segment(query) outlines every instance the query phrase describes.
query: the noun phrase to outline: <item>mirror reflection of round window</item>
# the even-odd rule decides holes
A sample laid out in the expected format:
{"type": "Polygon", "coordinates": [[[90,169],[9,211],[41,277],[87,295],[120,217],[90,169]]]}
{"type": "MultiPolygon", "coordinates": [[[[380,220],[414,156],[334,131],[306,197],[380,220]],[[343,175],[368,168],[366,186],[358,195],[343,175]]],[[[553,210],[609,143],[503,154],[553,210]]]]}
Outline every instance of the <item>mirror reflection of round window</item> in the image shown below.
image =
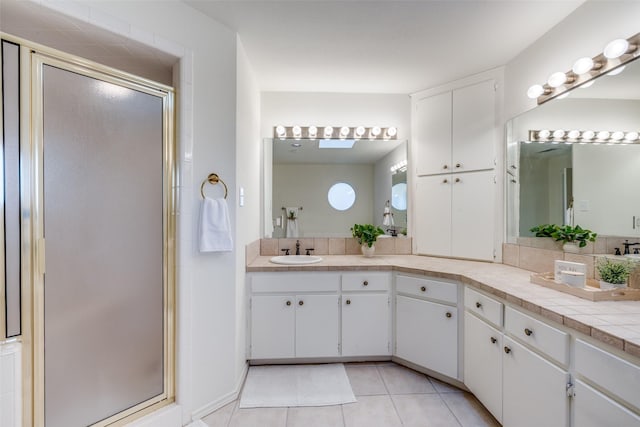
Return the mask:
{"type": "Polygon", "coordinates": [[[335,184],[329,189],[328,194],[328,201],[331,206],[335,209],[340,211],[344,211],[352,207],[355,201],[356,195],[354,188],[350,185],[344,182],[340,182],[335,184]]]}
{"type": "Polygon", "coordinates": [[[392,202],[391,200],[392,205],[396,210],[403,211],[407,209],[407,187],[406,183],[398,183],[392,186],[392,202]]]}

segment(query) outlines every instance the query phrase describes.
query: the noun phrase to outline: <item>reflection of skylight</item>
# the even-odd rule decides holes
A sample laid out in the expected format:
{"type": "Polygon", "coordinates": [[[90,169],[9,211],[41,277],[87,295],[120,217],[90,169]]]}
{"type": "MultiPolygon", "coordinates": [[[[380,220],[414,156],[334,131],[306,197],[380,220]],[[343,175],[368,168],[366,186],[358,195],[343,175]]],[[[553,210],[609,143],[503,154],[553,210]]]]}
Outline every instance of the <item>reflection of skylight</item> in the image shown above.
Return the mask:
{"type": "Polygon", "coordinates": [[[346,140],[336,139],[319,139],[319,149],[328,148],[348,148],[348,149],[352,148],[356,141],[352,139],[349,140],[345,139],[346,140]]]}

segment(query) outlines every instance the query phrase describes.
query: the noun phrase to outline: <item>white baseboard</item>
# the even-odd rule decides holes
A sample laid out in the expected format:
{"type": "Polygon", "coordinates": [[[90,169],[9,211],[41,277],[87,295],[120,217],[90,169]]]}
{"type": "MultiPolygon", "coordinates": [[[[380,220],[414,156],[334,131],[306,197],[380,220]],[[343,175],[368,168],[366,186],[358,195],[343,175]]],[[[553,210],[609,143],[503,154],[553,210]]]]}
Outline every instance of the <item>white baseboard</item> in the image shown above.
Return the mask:
{"type": "Polygon", "coordinates": [[[248,370],[248,363],[245,363],[243,370],[233,391],[223,396],[218,399],[207,404],[192,412],[191,417],[192,420],[198,420],[206,416],[229,403],[237,399],[244,383],[248,370]]]}

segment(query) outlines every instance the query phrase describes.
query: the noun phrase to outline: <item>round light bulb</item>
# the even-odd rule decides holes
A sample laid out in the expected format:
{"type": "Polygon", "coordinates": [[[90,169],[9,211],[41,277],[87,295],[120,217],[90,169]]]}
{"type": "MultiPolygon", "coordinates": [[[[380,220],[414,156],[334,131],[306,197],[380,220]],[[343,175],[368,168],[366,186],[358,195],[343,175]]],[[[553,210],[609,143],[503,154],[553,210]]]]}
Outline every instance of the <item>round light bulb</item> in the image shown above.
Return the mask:
{"type": "Polygon", "coordinates": [[[278,136],[279,137],[283,138],[286,134],[286,130],[284,126],[280,125],[276,126],[276,132],[278,136]]]}
{"type": "Polygon", "coordinates": [[[620,131],[616,131],[611,134],[611,139],[615,141],[619,141],[623,139],[624,137],[624,132],[620,131]]]}
{"type": "Polygon", "coordinates": [[[554,72],[549,78],[547,83],[552,87],[555,88],[559,87],[563,85],[567,82],[567,77],[565,73],[563,72],[554,72]]]}
{"type": "Polygon", "coordinates": [[[389,127],[386,132],[387,136],[389,137],[393,137],[397,135],[397,129],[394,127],[389,127]]]}
{"type": "Polygon", "coordinates": [[[326,126],[324,129],[324,137],[327,138],[331,138],[333,134],[333,128],[330,126],[326,126]]]}
{"type": "Polygon", "coordinates": [[[358,126],[355,131],[355,135],[358,137],[362,137],[363,136],[365,132],[365,128],[362,126],[358,126]]]}
{"type": "Polygon", "coordinates": [[[591,71],[594,66],[594,62],[592,58],[588,57],[584,57],[577,60],[573,65],[572,70],[575,74],[580,75],[585,74],[591,71]]]}
{"type": "Polygon", "coordinates": [[[637,132],[634,131],[626,133],[625,138],[626,141],[632,142],[638,140],[638,139],[640,136],[640,134],[637,132]]]}
{"type": "Polygon", "coordinates": [[[578,130],[572,130],[568,132],[568,138],[573,139],[578,139],[580,136],[580,131],[578,130]]]}
{"type": "Polygon", "coordinates": [[[551,132],[548,130],[540,130],[538,133],[538,137],[542,139],[547,139],[551,136],[551,132]]]}
{"type": "Polygon", "coordinates": [[[592,140],[595,136],[595,132],[590,130],[589,130],[582,132],[582,139],[585,140],[592,140]]]}
{"type": "Polygon", "coordinates": [[[340,136],[342,137],[346,137],[349,133],[349,127],[344,126],[340,128],[340,136]]]}
{"type": "Polygon", "coordinates": [[[542,85],[534,85],[529,88],[527,92],[527,96],[531,99],[535,99],[544,94],[545,90],[542,85]]]}
{"type": "Polygon", "coordinates": [[[579,86],[579,88],[588,88],[592,86],[595,82],[595,80],[591,80],[579,86]]]}
{"type": "Polygon", "coordinates": [[[553,133],[553,137],[556,139],[563,139],[565,136],[565,131],[563,130],[555,130],[553,133]]]}
{"type": "Polygon", "coordinates": [[[372,128],[371,129],[371,135],[374,137],[376,137],[380,135],[381,133],[381,128],[377,126],[376,126],[372,128]]]}
{"type": "Polygon", "coordinates": [[[315,126],[312,126],[308,127],[308,134],[309,138],[315,139],[317,135],[317,127],[315,126]]]}
{"type": "Polygon", "coordinates": [[[605,48],[603,52],[605,57],[609,59],[614,59],[618,58],[626,53],[629,49],[629,42],[624,39],[617,39],[610,42],[605,48]]]}
{"type": "Polygon", "coordinates": [[[626,66],[621,66],[619,67],[614,69],[606,74],[608,76],[614,76],[619,74],[623,72],[626,66]]]}
{"type": "Polygon", "coordinates": [[[599,131],[597,135],[597,139],[602,140],[606,140],[610,138],[610,132],[606,131],[599,131]]]}

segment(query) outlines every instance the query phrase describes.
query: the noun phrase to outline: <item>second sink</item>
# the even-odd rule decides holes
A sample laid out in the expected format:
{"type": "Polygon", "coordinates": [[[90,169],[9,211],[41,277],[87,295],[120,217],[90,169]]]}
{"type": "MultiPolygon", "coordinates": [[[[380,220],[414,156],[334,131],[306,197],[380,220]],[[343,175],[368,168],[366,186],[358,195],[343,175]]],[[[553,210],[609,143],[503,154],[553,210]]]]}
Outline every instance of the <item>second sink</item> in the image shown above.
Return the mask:
{"type": "Polygon", "coordinates": [[[282,256],[277,256],[270,258],[270,262],[278,264],[293,265],[297,265],[312,264],[320,262],[323,260],[321,256],[305,255],[286,255],[282,256]]]}

